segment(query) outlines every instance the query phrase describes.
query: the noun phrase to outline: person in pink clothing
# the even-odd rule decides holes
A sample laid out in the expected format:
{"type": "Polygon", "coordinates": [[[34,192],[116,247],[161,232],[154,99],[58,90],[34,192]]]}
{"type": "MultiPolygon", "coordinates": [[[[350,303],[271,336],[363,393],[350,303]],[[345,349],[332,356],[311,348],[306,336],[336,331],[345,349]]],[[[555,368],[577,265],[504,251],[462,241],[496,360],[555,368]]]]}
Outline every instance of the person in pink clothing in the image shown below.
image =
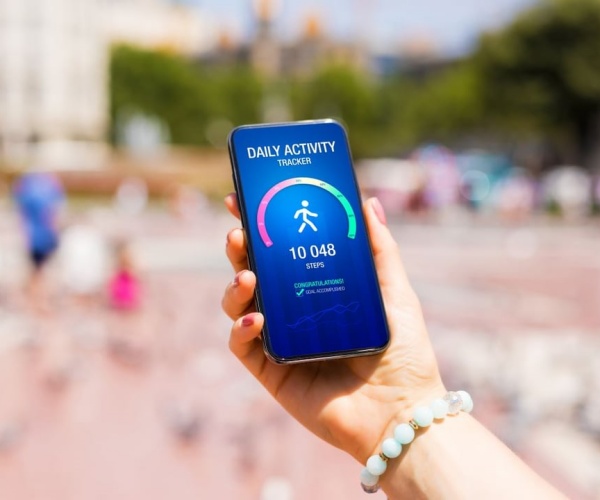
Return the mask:
{"type": "Polygon", "coordinates": [[[109,298],[111,307],[118,310],[125,311],[130,311],[137,310],[140,305],[140,281],[134,269],[131,251],[126,243],[120,243],[117,245],[116,260],[116,268],[109,282],[109,298]]]}
{"type": "Polygon", "coordinates": [[[142,303],[142,286],[138,273],[135,268],[134,261],[129,245],[125,242],[121,242],[116,245],[115,268],[108,284],[108,303],[113,312],[108,347],[111,354],[118,360],[130,365],[138,366],[144,364],[147,359],[147,346],[144,339],[145,335],[143,317],[141,309],[142,303]]]}

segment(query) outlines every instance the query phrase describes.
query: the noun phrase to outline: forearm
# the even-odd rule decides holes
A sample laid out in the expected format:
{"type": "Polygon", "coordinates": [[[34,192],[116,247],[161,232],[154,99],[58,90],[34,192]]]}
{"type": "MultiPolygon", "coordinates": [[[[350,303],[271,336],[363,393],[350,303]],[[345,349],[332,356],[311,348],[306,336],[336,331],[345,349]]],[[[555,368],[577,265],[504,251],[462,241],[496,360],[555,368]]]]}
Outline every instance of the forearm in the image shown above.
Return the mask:
{"type": "Polygon", "coordinates": [[[412,498],[439,499],[510,499],[521,498],[550,500],[566,498],[538,476],[498,439],[476,420],[467,414],[462,413],[453,417],[449,416],[442,422],[433,424],[428,428],[419,430],[416,438],[397,459],[390,460],[388,468],[379,483],[390,499],[412,498]]]}

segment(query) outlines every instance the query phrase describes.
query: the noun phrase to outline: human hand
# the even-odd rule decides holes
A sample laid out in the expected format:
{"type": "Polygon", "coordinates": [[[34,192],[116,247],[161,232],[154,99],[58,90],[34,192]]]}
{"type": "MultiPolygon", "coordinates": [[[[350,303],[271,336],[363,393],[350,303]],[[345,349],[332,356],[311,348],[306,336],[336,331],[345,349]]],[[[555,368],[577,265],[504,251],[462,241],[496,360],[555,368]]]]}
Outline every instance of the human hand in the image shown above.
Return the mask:
{"type": "MultiPolygon", "coordinates": [[[[313,433],[333,445],[349,453],[362,463],[377,450],[384,437],[390,435],[395,424],[409,420],[413,408],[445,394],[434,354],[428,337],[419,302],[411,287],[403,267],[398,247],[386,225],[384,212],[378,200],[370,199],[364,203],[363,208],[391,333],[391,341],[387,350],[379,355],[288,365],[276,365],[266,358],[260,337],[265,318],[254,307],[255,274],[247,269],[247,252],[244,232],[237,227],[227,234],[226,254],[236,273],[234,280],[227,286],[222,303],[223,309],[234,321],[228,346],[246,367],[289,413],[313,433]]],[[[225,204],[233,216],[240,217],[235,195],[226,196],[225,204]]]]}

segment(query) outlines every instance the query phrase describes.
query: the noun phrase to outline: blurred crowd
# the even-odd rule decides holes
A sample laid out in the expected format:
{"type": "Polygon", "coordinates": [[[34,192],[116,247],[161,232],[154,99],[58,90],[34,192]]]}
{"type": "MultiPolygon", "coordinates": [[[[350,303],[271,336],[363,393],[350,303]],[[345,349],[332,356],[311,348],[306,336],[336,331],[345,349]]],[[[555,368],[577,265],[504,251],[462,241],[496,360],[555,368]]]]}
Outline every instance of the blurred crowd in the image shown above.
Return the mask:
{"type": "Polygon", "coordinates": [[[494,215],[502,219],[522,219],[534,214],[542,213],[574,219],[582,219],[600,212],[600,174],[594,174],[577,166],[558,166],[535,178],[529,171],[513,164],[507,156],[481,150],[456,153],[445,147],[437,145],[426,145],[416,150],[406,159],[387,159],[365,160],[360,163],[362,185],[366,191],[379,197],[390,212],[398,214],[436,212],[444,212],[460,206],[477,213],[494,215]]]}
{"type": "MultiPolygon", "coordinates": [[[[0,344],[0,393],[0,452],[15,445],[26,426],[28,399],[17,379],[22,376],[22,359],[38,375],[40,386],[53,393],[66,391],[91,352],[103,352],[115,362],[133,369],[143,369],[150,363],[158,362],[185,372],[185,362],[197,352],[196,337],[201,332],[191,324],[181,326],[185,307],[178,308],[178,286],[145,274],[137,244],[146,231],[143,221],[150,202],[146,183],[138,177],[124,178],[111,198],[78,209],[76,200],[69,201],[60,177],[50,172],[33,170],[20,176],[5,190],[0,209],[0,344]],[[162,332],[170,329],[167,337],[162,332]]],[[[201,194],[190,187],[177,185],[170,190],[168,199],[160,201],[159,222],[153,221],[152,225],[173,234],[186,233],[190,222],[207,215],[205,201],[201,194]]],[[[194,438],[199,424],[199,416],[189,394],[183,389],[171,391],[161,409],[166,425],[178,437],[186,441],[194,438]]],[[[171,372],[172,387],[183,381],[171,372]]]]}
{"type": "MultiPolygon", "coordinates": [[[[93,379],[100,377],[112,393],[105,399],[114,409],[125,402],[115,393],[131,373],[138,376],[132,392],[151,389],[154,407],[152,417],[176,443],[203,443],[209,455],[222,447],[221,442],[206,444],[206,436],[213,433],[218,441],[233,434],[239,469],[253,480],[276,469],[277,460],[257,467],[256,457],[269,457],[285,439],[279,434],[288,424],[253,389],[252,381],[234,375],[236,363],[225,350],[229,321],[219,312],[220,288],[230,274],[222,252],[224,233],[235,222],[190,185],[175,185],[161,198],[152,197],[148,184],[141,177],[124,177],[110,195],[103,198],[77,198],[53,173],[34,171],[17,178],[3,190],[0,202],[0,397],[0,454],[27,449],[28,438],[50,422],[48,401],[77,401],[60,416],[67,424],[96,396],[93,379]]],[[[597,357],[600,349],[596,336],[588,334],[598,327],[593,284],[585,282],[599,270],[593,225],[582,224],[535,225],[528,216],[548,211],[570,221],[584,220],[598,200],[597,181],[575,168],[557,169],[536,182],[500,157],[479,153],[459,156],[441,147],[421,148],[407,160],[381,160],[361,163],[356,170],[366,193],[379,195],[389,212],[419,221],[423,214],[449,214],[458,210],[467,217],[457,220],[433,217],[435,224],[408,224],[391,217],[392,231],[400,239],[406,264],[422,302],[447,384],[469,388],[480,402],[478,416],[520,452],[551,453],[559,433],[562,453],[570,457],[567,466],[557,458],[552,464],[582,491],[597,491],[598,475],[592,465],[600,456],[595,438],[600,434],[597,357]],[[471,223],[493,219],[529,222],[518,226],[471,223]]],[[[135,417],[135,425],[145,425],[148,414],[135,417]]],[[[291,485],[285,482],[287,492],[277,500],[291,499],[291,485]]],[[[171,460],[164,454],[161,467],[171,460]]],[[[75,441],[63,444],[76,449],[75,441]]]]}

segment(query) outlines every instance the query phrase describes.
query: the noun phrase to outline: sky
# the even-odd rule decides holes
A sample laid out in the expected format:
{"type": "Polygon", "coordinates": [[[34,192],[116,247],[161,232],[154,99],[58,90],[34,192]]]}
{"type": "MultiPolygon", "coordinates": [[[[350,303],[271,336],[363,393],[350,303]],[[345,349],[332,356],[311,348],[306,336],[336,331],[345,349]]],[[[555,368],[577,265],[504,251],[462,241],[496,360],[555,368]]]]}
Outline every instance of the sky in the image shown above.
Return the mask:
{"type": "MultiPolygon", "coordinates": [[[[277,0],[280,4],[275,24],[278,35],[285,39],[292,40],[302,33],[308,15],[315,12],[322,20],[322,26],[333,37],[343,40],[364,40],[375,50],[381,52],[392,51],[407,40],[417,37],[431,39],[443,54],[454,55],[463,54],[471,49],[482,30],[492,29],[507,23],[520,11],[538,2],[537,0],[326,0],[277,0]]],[[[253,26],[253,0],[177,0],[181,2],[198,7],[218,25],[223,27],[238,39],[244,40],[251,38],[253,26]]]]}

